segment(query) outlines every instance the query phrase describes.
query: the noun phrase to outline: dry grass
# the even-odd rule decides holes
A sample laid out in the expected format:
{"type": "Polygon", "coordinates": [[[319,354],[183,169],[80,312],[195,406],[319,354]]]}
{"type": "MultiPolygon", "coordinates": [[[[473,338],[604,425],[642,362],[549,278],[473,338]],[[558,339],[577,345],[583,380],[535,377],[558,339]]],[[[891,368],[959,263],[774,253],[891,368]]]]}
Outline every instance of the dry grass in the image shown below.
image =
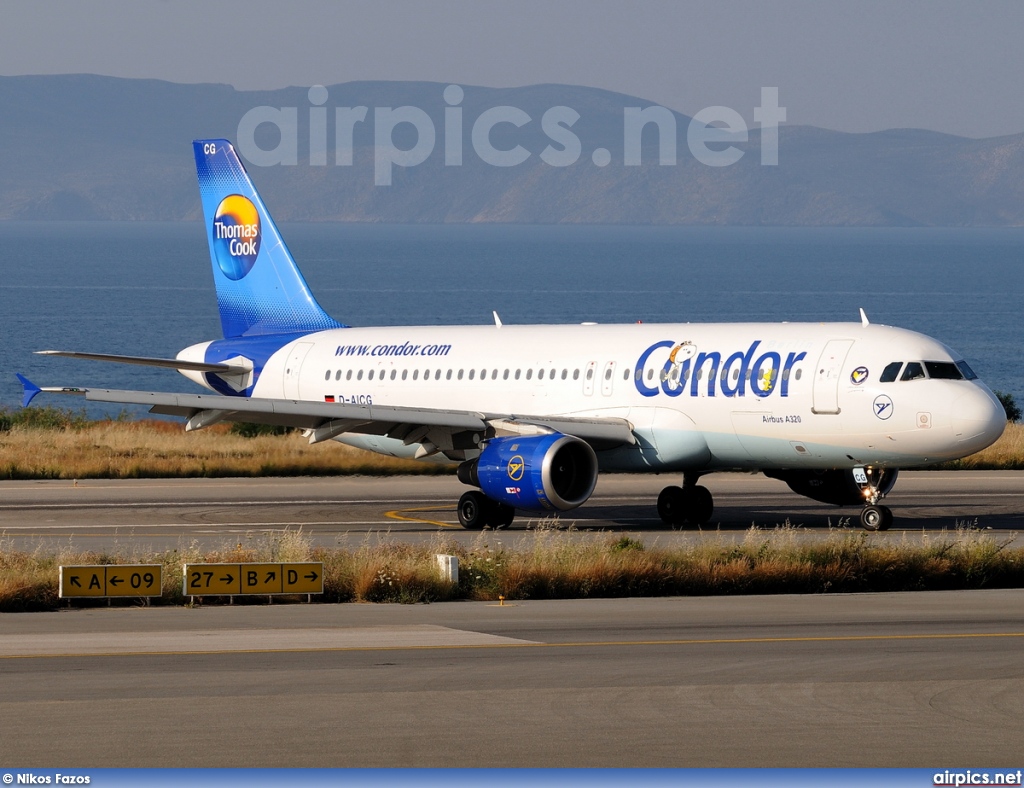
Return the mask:
{"type": "MultiPolygon", "coordinates": [[[[438,537],[430,544],[412,545],[392,542],[386,537],[372,537],[354,549],[313,548],[300,530],[253,537],[213,550],[200,550],[195,544],[159,553],[122,551],[111,554],[18,552],[0,543],[0,610],[42,610],[57,607],[57,568],[60,564],[161,563],[164,568],[164,594],[158,604],[182,604],[182,564],[187,563],[302,561],[324,562],[325,602],[427,602],[454,599],[539,599],[640,596],[896,591],[1024,586],[1024,548],[1009,548],[1012,537],[1000,541],[983,532],[965,529],[937,534],[904,535],[900,541],[862,532],[835,531],[823,540],[804,540],[793,527],[783,526],[773,530],[751,529],[740,543],[717,534],[696,535],[689,544],[670,548],[648,547],[635,538],[610,536],[605,540],[584,540],[571,530],[538,530],[514,537],[514,544],[506,545],[493,534],[483,534],[469,547],[438,537]],[[446,583],[438,574],[435,555],[441,552],[459,557],[459,584],[446,583]]],[[[247,600],[263,603],[264,596],[247,600]]]]}
{"type": "Polygon", "coordinates": [[[228,425],[217,425],[198,432],[186,433],[180,423],[153,421],[97,421],[79,428],[37,429],[16,426],[0,433],[0,479],[55,479],[321,475],[362,474],[368,475],[447,472],[443,466],[388,457],[355,449],[333,441],[312,446],[299,433],[249,438],[230,433],[228,425]]]}
{"type": "MultiPolygon", "coordinates": [[[[387,457],[355,449],[332,441],[312,446],[298,433],[248,438],[229,432],[229,425],[217,425],[198,432],[185,433],[180,423],[157,421],[97,421],[70,426],[41,428],[17,425],[0,432],[0,479],[53,479],[331,475],[358,474],[373,475],[450,473],[446,466],[387,457]]],[[[1024,424],[1009,424],[1003,436],[992,447],[965,459],[937,466],[942,469],[1024,469],[1024,424]]]]}

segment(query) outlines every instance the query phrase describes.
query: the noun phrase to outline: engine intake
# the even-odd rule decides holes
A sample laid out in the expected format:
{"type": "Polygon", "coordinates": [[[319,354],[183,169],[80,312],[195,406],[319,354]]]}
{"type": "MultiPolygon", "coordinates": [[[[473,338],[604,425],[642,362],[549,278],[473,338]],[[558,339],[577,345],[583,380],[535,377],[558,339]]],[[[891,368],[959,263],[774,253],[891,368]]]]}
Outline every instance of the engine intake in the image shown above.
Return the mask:
{"type": "Polygon", "coordinates": [[[596,485],[598,469],[597,458],[592,448],[584,440],[559,433],[539,436],[497,438],[488,442],[478,459],[463,463],[458,470],[458,477],[462,482],[478,487],[490,498],[520,509],[565,511],[581,506],[591,495],[596,485]]]}

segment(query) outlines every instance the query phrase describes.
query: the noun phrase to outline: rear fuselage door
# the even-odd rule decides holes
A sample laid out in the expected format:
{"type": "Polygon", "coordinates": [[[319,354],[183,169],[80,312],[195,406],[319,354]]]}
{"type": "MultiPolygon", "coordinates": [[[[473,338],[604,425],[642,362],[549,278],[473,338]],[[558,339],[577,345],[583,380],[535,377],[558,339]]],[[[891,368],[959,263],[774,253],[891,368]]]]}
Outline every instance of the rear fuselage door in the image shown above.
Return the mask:
{"type": "Polygon", "coordinates": [[[855,340],[843,339],[835,339],[828,342],[822,352],[815,370],[815,377],[813,387],[813,399],[812,412],[816,414],[838,414],[840,410],[838,402],[838,389],[841,372],[848,353],[855,340]]]}
{"type": "Polygon", "coordinates": [[[286,365],[283,386],[284,397],[288,399],[300,399],[299,388],[300,373],[304,359],[313,346],[311,342],[299,342],[294,345],[290,351],[286,365]]]}

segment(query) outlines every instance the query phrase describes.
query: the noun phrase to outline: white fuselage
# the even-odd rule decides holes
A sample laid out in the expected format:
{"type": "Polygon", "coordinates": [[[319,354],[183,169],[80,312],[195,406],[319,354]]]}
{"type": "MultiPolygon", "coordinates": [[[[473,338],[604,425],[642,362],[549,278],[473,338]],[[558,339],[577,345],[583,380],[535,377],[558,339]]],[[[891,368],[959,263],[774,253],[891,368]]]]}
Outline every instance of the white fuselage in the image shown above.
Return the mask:
{"type": "MultiPolygon", "coordinates": [[[[251,390],[254,397],[443,409],[524,416],[619,417],[631,423],[638,444],[597,453],[603,470],[632,470],[899,467],[962,457],[986,447],[1001,434],[1005,421],[1000,404],[980,380],[921,378],[881,382],[882,370],[897,362],[957,362],[950,349],[933,339],[904,329],[856,323],[751,323],[747,324],[690,324],[471,326],[344,328],[309,334],[284,346],[270,357],[251,390]]],[[[342,435],[338,440],[385,453],[412,457],[417,447],[377,436],[342,435]]],[[[182,358],[201,355],[203,344],[183,351],[182,358]]],[[[201,375],[185,374],[207,386],[201,375]]]]}

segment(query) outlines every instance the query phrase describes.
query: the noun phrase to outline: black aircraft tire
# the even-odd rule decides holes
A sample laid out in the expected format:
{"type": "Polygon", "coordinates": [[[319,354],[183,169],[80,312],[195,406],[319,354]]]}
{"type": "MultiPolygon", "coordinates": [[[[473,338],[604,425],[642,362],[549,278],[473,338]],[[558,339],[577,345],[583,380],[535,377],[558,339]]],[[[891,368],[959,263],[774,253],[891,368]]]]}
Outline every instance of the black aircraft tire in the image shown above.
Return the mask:
{"type": "Polygon", "coordinates": [[[474,490],[464,493],[458,504],[457,511],[460,524],[467,530],[480,530],[488,525],[493,507],[492,502],[481,492],[474,490]]]}
{"type": "Polygon", "coordinates": [[[506,528],[510,526],[515,518],[516,512],[515,508],[503,503],[490,501],[492,508],[491,516],[488,523],[494,528],[506,528]]]}
{"type": "Polygon", "coordinates": [[[659,495],[657,503],[657,509],[660,519],[667,525],[682,525],[686,519],[686,503],[683,488],[676,486],[670,486],[663,489],[659,495]]]}
{"type": "Polygon", "coordinates": [[[888,527],[885,523],[886,518],[884,510],[886,507],[875,505],[868,505],[860,512],[860,524],[865,530],[875,532],[873,531],[884,530],[882,526],[888,527]]]}
{"type": "Polygon", "coordinates": [[[685,506],[687,513],[687,521],[694,525],[703,525],[711,520],[714,510],[713,496],[707,488],[702,486],[696,486],[689,489],[683,489],[688,499],[685,506]]]}
{"type": "Polygon", "coordinates": [[[881,522],[878,527],[878,531],[887,531],[893,525],[893,514],[890,508],[884,505],[877,507],[882,511],[883,517],[881,522]]]}

